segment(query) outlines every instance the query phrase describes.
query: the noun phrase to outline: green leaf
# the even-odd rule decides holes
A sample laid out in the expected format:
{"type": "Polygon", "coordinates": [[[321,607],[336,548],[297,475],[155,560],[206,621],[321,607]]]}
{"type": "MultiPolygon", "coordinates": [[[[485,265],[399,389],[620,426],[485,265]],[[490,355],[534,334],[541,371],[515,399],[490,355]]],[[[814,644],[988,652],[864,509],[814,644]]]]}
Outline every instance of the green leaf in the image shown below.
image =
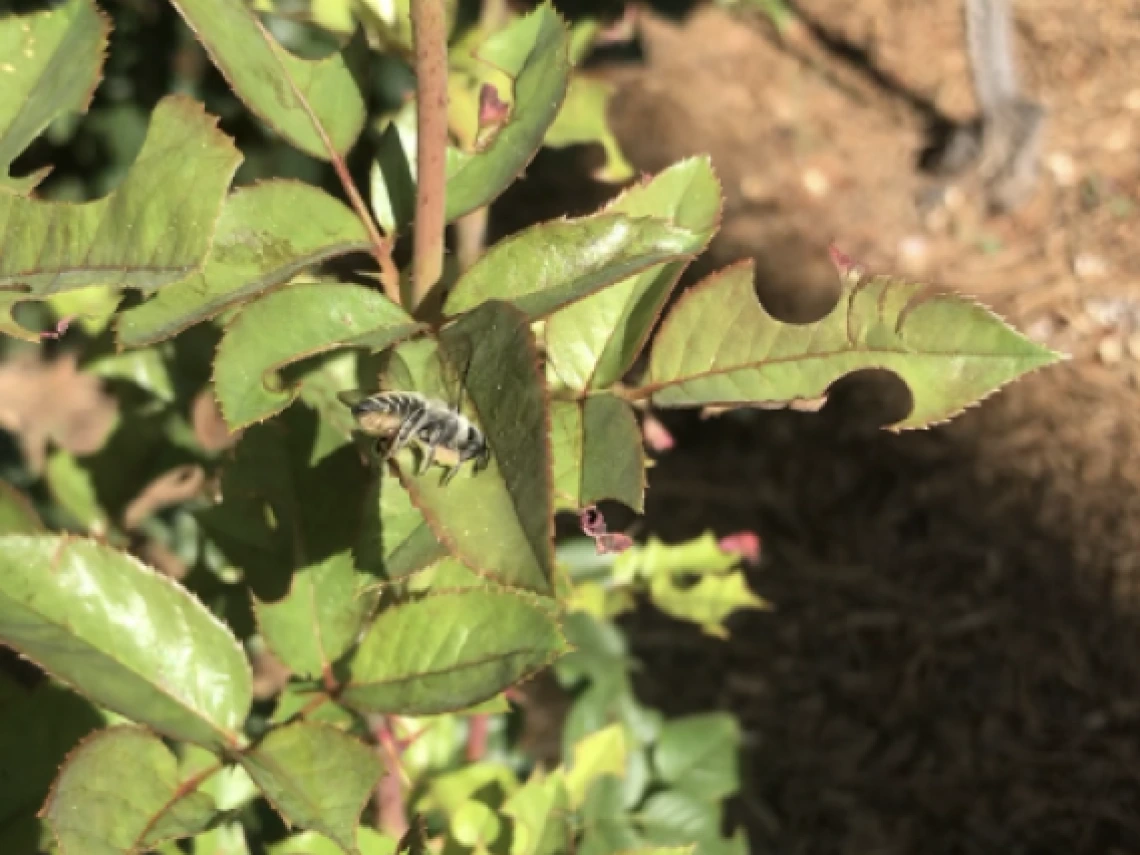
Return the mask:
{"type": "Polygon", "coordinates": [[[229,138],[222,134],[198,103],[182,96],[168,96],[156,106],[143,147],[122,184],[104,198],[83,204],[41,201],[0,192],[0,290],[19,290],[32,299],[92,285],[151,290],[185,278],[203,267],[226,190],[241,158],[229,138]]]}
{"type": "Polygon", "coordinates": [[[481,850],[488,850],[502,834],[502,823],[495,811],[480,801],[472,799],[465,802],[457,808],[451,816],[449,825],[452,837],[460,846],[481,850]]]}
{"type": "Polygon", "coordinates": [[[577,401],[554,401],[551,405],[551,439],[557,508],[571,510],[584,508],[605,499],[616,499],[641,514],[644,510],[645,462],[641,435],[631,405],[606,393],[577,401]]]}
{"type": "Polygon", "coordinates": [[[859,369],[882,368],[897,374],[910,388],[913,404],[909,416],[894,425],[894,429],[916,428],[946,420],[1023,374],[1059,360],[1058,355],[1015,332],[990,311],[962,296],[929,293],[923,285],[882,277],[860,280],[849,276],[836,308],[818,322],[800,325],[783,324],[771,317],[758,303],[753,286],[753,264],[744,262],[716,273],[688,292],[667,317],[654,343],[646,386],[643,390],[657,406],[742,405],[820,398],[836,379],[859,369]]]}
{"type": "Polygon", "coordinates": [[[615,87],[609,82],[579,75],[571,78],[565,100],[555,120],[548,130],[543,141],[545,146],[556,148],[585,143],[596,143],[602,146],[605,156],[604,166],[594,176],[598,181],[614,183],[624,181],[633,176],[634,170],[625,158],[607,120],[607,112],[615,87]]]}
{"type": "Polygon", "coordinates": [[[347,206],[317,188],[294,181],[275,180],[239,189],[226,200],[219,219],[213,245],[204,269],[186,280],[165,287],[145,303],[121,313],[116,325],[119,347],[136,347],[168,338],[190,326],[210,318],[235,305],[285,283],[307,267],[350,252],[367,249],[368,239],[362,223],[347,206]]]}
{"type": "Polygon", "coordinates": [[[448,150],[447,181],[445,216],[448,222],[489,203],[503,192],[524,168],[541,145],[548,128],[555,119],[565,96],[570,69],[567,51],[569,33],[550,2],[544,2],[531,13],[517,19],[487,40],[477,51],[477,56],[514,79],[511,112],[507,121],[488,144],[479,151],[469,153],[453,149],[448,150]]]}
{"type": "Polygon", "coordinates": [[[180,779],[177,760],[159,738],[137,727],[117,727],[99,732],[84,741],[65,763],[42,812],[56,837],[62,854],[105,855],[126,855],[149,850],[166,841],[192,836],[203,830],[217,813],[213,799],[180,779]]]}
{"type": "Polygon", "coordinates": [[[696,844],[693,855],[747,855],[748,847],[742,831],[738,830],[731,838],[722,838],[720,831],[722,821],[720,804],[703,800],[689,794],[672,790],[664,790],[649,797],[637,815],[638,824],[649,841],[660,844],[696,844]]]}
{"type": "MultiPolygon", "coordinates": [[[[551,371],[566,385],[577,390],[607,388],[624,377],[644,345],[664,305],[687,264],[687,259],[656,265],[583,300],[559,310],[546,321],[545,338],[551,371]]],[[[694,241],[689,250],[695,254],[705,248],[720,224],[722,199],[721,188],[707,156],[679,161],[647,182],[632,187],[607,206],[606,211],[634,216],[655,216],[694,233],[694,241]]]]}
{"type": "Polygon", "coordinates": [[[706,839],[719,837],[720,815],[720,804],[714,799],[702,800],[688,793],[671,790],[665,790],[651,795],[637,815],[638,823],[649,842],[670,845],[690,843],[697,843],[706,839]]]}
{"type": "Polygon", "coordinates": [[[426,715],[464,709],[483,701],[539,671],[567,649],[557,621],[545,610],[521,594],[486,589],[432,594],[413,602],[392,607],[379,614],[349,661],[349,681],[341,697],[342,703],[362,711],[412,715],[426,715]]]}
{"type": "Polygon", "coordinates": [[[725,573],[701,575],[694,584],[681,584],[675,575],[664,573],[653,576],[650,583],[650,596],[655,606],[671,616],[697,624],[707,633],[717,638],[728,638],[728,632],[723,623],[729,614],[741,609],[765,610],[769,605],[750,590],[745,573],[739,570],[725,573]]]}
{"type": "Polygon", "coordinates": [[[92,542],[68,537],[11,535],[0,538],[0,639],[98,703],[174,738],[214,748],[239,744],[239,731],[251,703],[252,679],[247,661],[230,632],[180,586],[130,557],[92,542]]]}
{"type": "Polygon", "coordinates": [[[437,810],[451,817],[474,798],[496,805],[519,787],[516,776],[511,767],[492,761],[481,761],[439,774],[431,779],[424,794],[412,804],[416,813],[437,810]]]}
{"type": "Polygon", "coordinates": [[[81,739],[106,724],[103,717],[88,701],[50,681],[43,681],[33,689],[27,690],[0,677],[0,829],[7,829],[19,822],[27,821],[38,828],[35,814],[47,797],[50,786],[67,754],[81,739]]]}
{"type": "Polygon", "coordinates": [[[301,721],[270,731],[261,742],[240,757],[240,762],[288,824],[318,832],[330,838],[348,852],[356,852],[356,838],[360,815],[383,771],[376,752],[353,737],[329,725],[301,721]]]}
{"type": "Polygon", "coordinates": [[[408,589],[415,592],[453,590],[488,587],[488,581],[476,574],[460,562],[452,558],[443,558],[409,580],[408,589]]]}
{"type": "Polygon", "coordinates": [[[666,722],[654,751],[654,765],[661,779],[678,790],[702,800],[715,801],[735,793],[739,787],[738,767],[739,729],[734,717],[723,712],[690,716],[666,722]]]}
{"type": "Polygon", "coordinates": [[[183,779],[200,778],[202,782],[197,789],[213,798],[219,811],[235,811],[250,804],[260,796],[260,791],[244,769],[238,765],[222,765],[214,754],[197,746],[184,744],[179,746],[179,767],[183,779]]]}
{"type": "Polygon", "coordinates": [[[281,661],[299,676],[315,677],[324,673],[350,648],[374,605],[375,597],[366,596],[364,577],[355,571],[351,554],[345,551],[294,572],[289,593],[278,602],[266,602],[254,596],[254,611],[266,642],[281,661]]]}
{"type": "Polygon", "coordinates": [[[0,482],[0,535],[7,534],[31,534],[43,531],[43,525],[30,500],[14,487],[5,482],[0,482]]]}
{"type": "Polygon", "coordinates": [[[365,121],[365,105],[353,74],[341,53],[335,53],[316,61],[305,60],[290,54],[277,43],[246,4],[232,0],[175,0],[175,5],[236,94],[250,110],[281,134],[289,143],[308,154],[326,160],[347,154],[357,140],[365,121]]]}
{"type": "Polygon", "coordinates": [[[356,555],[357,562],[362,570],[375,576],[382,581],[392,581],[405,578],[425,568],[446,556],[447,550],[436,537],[421,511],[415,506],[407,489],[395,478],[376,476],[370,484],[365,501],[364,515],[356,555]]]}
{"type": "MultiPolygon", "coordinates": [[[[290,837],[267,847],[268,855],[343,855],[344,850],[332,840],[316,832],[308,831],[290,837]]],[[[357,833],[357,843],[360,855],[395,855],[397,848],[397,840],[367,827],[360,827],[357,833]]]]}
{"type": "Polygon", "coordinates": [[[461,380],[476,423],[484,432],[491,454],[490,465],[480,473],[467,472],[444,486],[436,469],[417,476],[408,465],[401,464],[400,477],[436,535],[452,554],[473,570],[507,585],[546,594],[553,589],[553,524],[546,405],[532,332],[524,316],[505,304],[492,301],[441,331],[441,350],[446,370],[429,342],[416,342],[395,352],[412,388],[438,398],[433,389],[443,388],[445,372],[461,380]]]}
{"type": "Polygon", "coordinates": [[[459,280],[445,302],[444,312],[448,317],[466,312],[491,299],[509,301],[533,322],[652,265],[690,255],[699,243],[698,236],[663,219],[606,213],[573,220],[561,220],[536,225],[495,244],[459,280]]]}
{"type": "Polygon", "coordinates": [[[152,395],[161,402],[172,404],[177,399],[174,379],[171,375],[169,363],[157,348],[147,348],[126,353],[111,353],[98,357],[85,365],[84,369],[92,374],[106,379],[127,381],[152,395]]]}
{"type": "Polygon", "coordinates": [[[291,287],[268,294],[245,308],[228,327],[216,354],[214,380],[217,397],[228,426],[232,431],[269,418],[290,405],[299,393],[298,388],[282,388],[276,374],[280,369],[303,358],[345,347],[356,347],[379,351],[425,328],[378,291],[351,284],[320,282],[291,287]]]}
{"type": "Polygon", "coordinates": [[[56,8],[33,15],[21,16],[9,15],[0,21],[0,71],[3,81],[0,100],[0,188],[19,193],[30,192],[47,171],[14,180],[9,174],[12,163],[54,119],[68,113],[85,113],[101,73],[110,27],[106,16],[89,0],[71,0],[56,8]]]}
{"type": "Polygon", "coordinates": [[[388,125],[377,142],[376,156],[370,171],[370,196],[371,208],[379,224],[389,235],[398,233],[407,228],[414,218],[416,188],[415,175],[415,134],[414,125],[409,131],[402,113],[388,125]]]}
{"type": "Polygon", "coordinates": [[[525,785],[510,795],[503,805],[501,813],[513,819],[510,855],[557,855],[572,850],[572,832],[569,821],[571,815],[565,785],[560,774],[542,778],[534,774],[525,785]]]}
{"type": "Polygon", "coordinates": [[[91,473],[81,465],[75,457],[66,451],[58,450],[49,457],[45,470],[45,477],[49,491],[57,504],[73,518],[85,531],[101,535],[106,534],[111,526],[107,514],[100,503],[91,473]]]}
{"type": "Polygon", "coordinates": [[[620,852],[637,849],[645,842],[632,823],[622,804],[622,781],[612,776],[604,776],[595,780],[589,791],[581,812],[583,829],[581,841],[577,849],[578,855],[615,855],[620,852]]]}
{"type": "Polygon", "coordinates": [[[588,735],[574,745],[572,762],[569,769],[565,774],[565,782],[570,804],[575,810],[581,806],[592,783],[603,775],[610,775],[620,778],[624,777],[627,765],[628,753],[625,730],[622,724],[613,724],[588,735]]]}

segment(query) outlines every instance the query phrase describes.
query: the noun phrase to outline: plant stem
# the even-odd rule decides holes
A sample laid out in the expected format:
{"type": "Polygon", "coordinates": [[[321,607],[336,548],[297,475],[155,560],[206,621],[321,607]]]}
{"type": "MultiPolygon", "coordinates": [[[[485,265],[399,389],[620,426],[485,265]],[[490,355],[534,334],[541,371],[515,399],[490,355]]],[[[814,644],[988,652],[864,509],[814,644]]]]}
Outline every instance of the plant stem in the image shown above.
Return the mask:
{"type": "Polygon", "coordinates": [[[414,42],[417,103],[417,193],[415,219],[413,272],[409,310],[417,308],[440,279],[443,265],[446,148],[448,136],[447,97],[447,30],[442,0],[411,0],[411,16],[414,42]]]}

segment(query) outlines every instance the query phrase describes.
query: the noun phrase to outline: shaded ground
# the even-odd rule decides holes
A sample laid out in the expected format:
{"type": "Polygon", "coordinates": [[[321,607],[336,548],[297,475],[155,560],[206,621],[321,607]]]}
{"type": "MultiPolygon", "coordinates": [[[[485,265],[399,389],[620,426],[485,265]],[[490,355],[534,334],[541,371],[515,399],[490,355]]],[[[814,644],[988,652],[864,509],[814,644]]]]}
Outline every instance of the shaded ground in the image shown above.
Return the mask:
{"type": "MultiPolygon", "coordinates": [[[[930,112],[962,120],[972,112],[957,4],[890,0],[803,0],[800,6],[823,30],[799,29],[783,45],[763,20],[740,20],[706,7],[677,24],[650,17],[641,23],[646,63],[605,70],[623,88],[613,110],[622,144],[637,167],[652,172],[687,154],[710,151],[728,195],[724,228],[697,274],[746,255],[757,259],[764,302],[783,318],[810,319],[828,308],[836,284],[824,250],[832,239],[872,270],[906,273],[978,295],[1021,328],[1074,355],[1073,361],[1017,384],[948,426],[898,437],[872,429],[890,415],[879,386],[846,382],[821,414],[759,413],[704,422],[682,416],[672,421],[679,443],[652,474],[648,516],[652,527],[668,539],[754,527],[764,538],[765,559],[753,582],[776,610],[741,618],[727,649],[649,613],[638,618],[637,650],[649,666],[640,687],[647,699],[674,712],[720,707],[735,710],[747,726],[746,793],[738,808],[757,853],[1119,853],[1140,851],[1140,587],[1140,403],[1136,390],[1140,319],[1140,77],[1140,26],[1135,3],[1105,0],[1093,11],[1076,0],[1037,0],[1018,21],[1030,85],[1052,108],[1045,181],[1030,207],[1014,216],[982,220],[963,206],[944,224],[921,222],[913,201],[927,180],[913,170],[930,112]]],[[[562,155],[543,155],[515,196],[536,211],[592,207],[562,155]]]]}

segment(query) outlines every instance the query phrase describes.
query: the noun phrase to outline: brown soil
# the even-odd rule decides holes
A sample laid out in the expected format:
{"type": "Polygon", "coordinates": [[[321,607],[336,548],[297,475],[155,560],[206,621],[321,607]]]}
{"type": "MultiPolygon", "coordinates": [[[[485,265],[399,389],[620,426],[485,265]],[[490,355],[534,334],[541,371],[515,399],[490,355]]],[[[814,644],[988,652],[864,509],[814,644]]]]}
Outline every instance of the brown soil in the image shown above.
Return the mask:
{"type": "MultiPolygon", "coordinates": [[[[679,24],[647,15],[640,24],[646,60],[605,71],[622,86],[612,114],[623,146],[635,166],[650,173],[690,153],[711,152],[727,193],[724,228],[694,276],[746,255],[757,259],[761,297],[778,316],[806,321],[828,309],[837,285],[825,249],[832,240],[872,271],[906,274],[980,296],[1019,327],[1075,358],[1014,385],[944,428],[898,436],[872,429],[889,418],[875,384],[844,382],[821,414],[757,413],[708,421],[673,418],[678,445],[652,473],[648,518],[666,539],[746,528],[761,532],[765,553],[753,585],[775,605],[771,613],[740,616],[727,647],[647,612],[637,620],[636,649],[649,666],[640,687],[647,699],[675,713],[719,707],[734,710],[746,725],[745,790],[738,809],[756,853],[1120,853],[1140,851],[1140,585],[1140,396],[1140,281],[1140,21],[1134,1],[1041,0],[1023,4],[1017,27],[1030,88],[1051,107],[1044,179],[1032,203],[1015,215],[979,219],[963,207],[945,228],[921,221],[913,200],[928,180],[913,167],[924,142],[924,110],[960,121],[973,111],[956,3],[907,0],[802,0],[801,12],[822,28],[799,27],[782,41],[764,20],[701,7],[679,24]]],[[[541,157],[522,192],[561,213],[566,201],[541,157]]],[[[578,172],[563,185],[584,211],[598,201],[582,194],[578,172]]]]}

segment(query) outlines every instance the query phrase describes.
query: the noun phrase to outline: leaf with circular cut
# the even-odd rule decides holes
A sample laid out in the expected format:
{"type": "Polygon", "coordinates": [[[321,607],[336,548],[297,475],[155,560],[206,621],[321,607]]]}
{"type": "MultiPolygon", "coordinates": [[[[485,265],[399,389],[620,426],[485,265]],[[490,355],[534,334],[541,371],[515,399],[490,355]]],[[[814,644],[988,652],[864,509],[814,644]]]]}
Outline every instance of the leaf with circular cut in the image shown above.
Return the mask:
{"type": "Polygon", "coordinates": [[[337,256],[368,248],[368,238],[362,224],[348,207],[320,189],[295,181],[273,180],[237,190],[227,200],[219,218],[216,235],[204,269],[186,280],[164,287],[149,300],[122,313],[115,324],[120,347],[136,347],[168,338],[192,325],[215,316],[238,303],[247,301],[290,280],[305,268],[337,256]]]}
{"type": "Polygon", "coordinates": [[[107,18],[91,0],[70,0],[49,10],[26,16],[8,15],[0,20],[0,74],[0,187],[18,193],[29,193],[46,174],[47,169],[19,179],[9,175],[12,163],[52,121],[61,115],[86,112],[101,74],[110,26],[107,18]]]}
{"type": "Polygon", "coordinates": [[[155,107],[144,144],[122,183],[106,197],[82,204],[50,202],[0,192],[0,290],[18,291],[32,299],[93,285],[149,291],[183,279],[200,269],[205,262],[226,191],[241,158],[230,139],[220,132],[198,103],[181,96],[167,96],[155,107]]]}
{"type": "Polygon", "coordinates": [[[278,388],[277,371],[304,358],[341,348],[353,347],[378,351],[419,332],[425,328],[379,291],[347,283],[318,282],[290,287],[266,295],[243,309],[228,327],[218,349],[214,367],[215,391],[227,424],[232,431],[266,419],[288,407],[299,393],[299,388],[278,388]]]}
{"type": "Polygon", "coordinates": [[[213,798],[197,790],[193,783],[181,780],[177,760],[159,738],[138,727],[115,727],[97,733],[80,744],[64,764],[42,812],[60,847],[60,855],[130,855],[151,850],[163,842],[192,836],[205,829],[217,814],[213,798]]]}
{"type": "Polygon", "coordinates": [[[446,316],[458,315],[492,299],[510,302],[533,322],[655,264],[688,256],[698,244],[698,235],[660,218],[606,213],[578,219],[554,221],[536,225],[495,244],[459,279],[443,307],[446,316]]]}
{"type": "Polygon", "coordinates": [[[169,736],[216,749],[241,743],[240,730],[250,706],[253,685],[248,663],[230,631],[175,582],[130,557],[93,542],[67,536],[0,536],[0,639],[99,704],[169,736]]]}
{"type": "Polygon", "coordinates": [[[753,264],[736,264],[707,278],[684,296],[667,317],[655,341],[644,387],[639,391],[661,407],[750,405],[818,398],[840,377],[861,369],[884,368],[898,375],[910,389],[913,404],[909,415],[891,427],[896,430],[923,427],[949,419],[1021,375],[1059,360],[1059,355],[1017,333],[987,309],[962,296],[932,293],[923,285],[879,276],[868,279],[849,276],[835,309],[819,321],[807,324],[784,324],[771,317],[758,303],[753,286],[753,264]]]}
{"type": "Polygon", "coordinates": [[[292,55],[278,44],[246,4],[232,0],[175,0],[174,4],[236,94],[252,112],[265,121],[293,145],[308,154],[326,160],[345,155],[353,146],[362,130],[366,114],[364,101],[353,74],[342,53],[334,53],[320,60],[310,61],[292,55]]]}
{"type": "MultiPolygon", "coordinates": [[[[547,320],[544,336],[551,370],[564,383],[573,389],[603,389],[620,380],[634,363],[672,290],[689,261],[682,259],[654,266],[552,314],[547,320]]],[[[704,249],[720,224],[722,199],[721,188],[707,156],[682,160],[645,182],[631,187],[606,207],[608,213],[659,217],[696,235],[691,250],[694,254],[704,249]]]]}
{"type": "Polygon", "coordinates": [[[300,721],[270,731],[262,741],[241,755],[240,761],[274,807],[289,824],[324,834],[349,852],[356,852],[356,836],[360,815],[383,771],[376,751],[335,727],[319,723],[300,721]]]}
{"type": "Polygon", "coordinates": [[[460,710],[488,699],[539,671],[568,649],[557,621],[533,599],[515,592],[475,589],[431,594],[413,602],[388,608],[379,615],[348,662],[348,681],[340,700],[359,711],[418,716],[460,710]]]}

